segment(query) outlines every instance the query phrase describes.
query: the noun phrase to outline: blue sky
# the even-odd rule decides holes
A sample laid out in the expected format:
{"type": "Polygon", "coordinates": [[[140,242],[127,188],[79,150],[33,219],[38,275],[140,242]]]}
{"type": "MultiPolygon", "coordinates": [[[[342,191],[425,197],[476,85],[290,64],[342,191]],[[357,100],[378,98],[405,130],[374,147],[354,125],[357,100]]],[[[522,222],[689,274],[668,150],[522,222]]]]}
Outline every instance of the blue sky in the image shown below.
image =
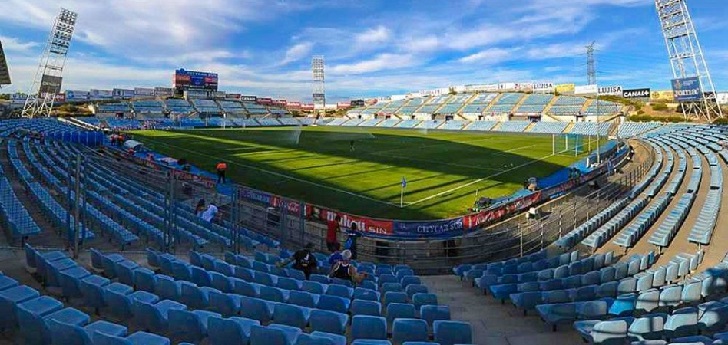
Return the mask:
{"type": "MultiPolygon", "coordinates": [[[[219,72],[221,90],[307,101],[311,93],[311,57],[324,54],[326,60],[327,94],[330,99],[386,95],[446,86],[477,83],[542,81],[586,83],[586,59],[584,45],[596,40],[599,85],[621,85],[627,88],[651,87],[655,89],[668,89],[671,72],[653,0],[441,0],[400,1],[396,0],[245,0],[94,0],[0,0],[0,39],[5,49],[14,84],[3,92],[25,91],[29,88],[53,19],[62,5],[79,13],[76,33],[64,74],[64,89],[104,89],[143,86],[169,86],[174,68],[219,72]]],[[[728,90],[728,72],[727,7],[718,0],[692,0],[689,4],[717,89],[728,90]]]]}

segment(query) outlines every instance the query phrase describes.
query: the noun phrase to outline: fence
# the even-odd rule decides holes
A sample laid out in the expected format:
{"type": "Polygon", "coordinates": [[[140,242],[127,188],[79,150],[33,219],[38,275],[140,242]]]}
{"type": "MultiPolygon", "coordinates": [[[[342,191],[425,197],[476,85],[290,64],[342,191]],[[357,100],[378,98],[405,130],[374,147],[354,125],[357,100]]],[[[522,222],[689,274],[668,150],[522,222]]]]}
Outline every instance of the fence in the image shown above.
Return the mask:
{"type": "MultiPolygon", "coordinates": [[[[118,151],[79,155],[76,161],[68,162],[68,171],[67,190],[76,190],[75,197],[61,195],[57,198],[81,221],[85,220],[86,202],[94,201],[86,195],[86,190],[94,190],[99,177],[91,173],[88,167],[103,167],[123,178],[144,185],[144,193],[153,194],[164,212],[156,217],[141,215],[142,220],[163,231],[163,241],[155,241],[143,237],[139,245],[127,250],[140,250],[147,246],[170,252],[183,252],[192,248],[217,254],[225,250],[236,252],[251,252],[253,240],[263,243],[254,249],[262,250],[274,246],[274,238],[283,248],[296,249],[308,243],[323,251],[325,247],[326,225],[307,214],[305,202],[282,198],[256,203],[240,197],[247,191],[244,186],[229,186],[230,193],[216,193],[213,181],[197,177],[179,170],[170,170],[140,159],[130,165],[118,151]],[[202,247],[181,237],[181,228],[189,229],[190,222],[203,225],[217,235],[208,238],[209,242],[202,247]],[[206,205],[213,203],[220,209],[211,226],[198,217],[182,217],[194,209],[200,199],[204,199],[206,205]]],[[[407,263],[423,274],[446,272],[456,264],[468,262],[482,262],[524,255],[547,247],[551,242],[572,230],[591,216],[605,208],[632,188],[649,169],[653,159],[648,159],[624,175],[611,177],[599,176],[596,181],[601,188],[594,190],[587,185],[539,207],[542,215],[539,219],[527,219],[523,216],[516,216],[486,228],[477,230],[456,238],[411,240],[368,237],[358,238],[357,249],[358,259],[389,263],[407,263]]],[[[105,208],[105,214],[120,224],[131,229],[138,225],[119,213],[105,208]]],[[[95,190],[101,195],[111,198],[113,193],[135,193],[111,188],[95,190]]],[[[67,241],[73,239],[74,231],[69,224],[67,241]]],[[[83,249],[83,243],[68,244],[83,249]]],[[[95,233],[102,234],[101,229],[92,229],[95,233]]],[[[340,241],[346,236],[339,233],[340,241]]]]}

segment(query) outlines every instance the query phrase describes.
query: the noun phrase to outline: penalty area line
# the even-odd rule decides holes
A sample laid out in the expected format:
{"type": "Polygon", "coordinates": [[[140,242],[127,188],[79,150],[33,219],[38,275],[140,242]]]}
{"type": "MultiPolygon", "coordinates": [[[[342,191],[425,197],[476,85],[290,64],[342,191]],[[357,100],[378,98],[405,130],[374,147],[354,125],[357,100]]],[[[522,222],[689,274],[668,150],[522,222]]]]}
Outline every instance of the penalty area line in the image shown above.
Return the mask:
{"type": "Polygon", "coordinates": [[[406,201],[405,204],[407,206],[415,205],[438,197],[452,193],[461,189],[466,188],[474,184],[484,181],[511,171],[516,170],[521,168],[554,156],[555,155],[551,154],[540,158],[532,160],[505,170],[490,175],[479,179],[474,180],[465,184],[437,193],[416,201],[407,203],[406,201]]]}

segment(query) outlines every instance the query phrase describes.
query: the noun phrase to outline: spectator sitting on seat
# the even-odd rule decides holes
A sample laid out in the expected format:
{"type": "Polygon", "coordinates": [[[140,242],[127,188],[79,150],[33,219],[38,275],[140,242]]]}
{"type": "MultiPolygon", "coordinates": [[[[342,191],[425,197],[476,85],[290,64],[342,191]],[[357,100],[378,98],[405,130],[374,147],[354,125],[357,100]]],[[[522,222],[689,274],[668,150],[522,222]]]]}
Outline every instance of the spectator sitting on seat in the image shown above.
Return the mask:
{"type": "Polygon", "coordinates": [[[356,284],[360,283],[360,282],[369,275],[366,272],[362,273],[358,273],[355,267],[351,263],[352,253],[348,250],[344,250],[341,255],[342,255],[342,260],[337,262],[332,268],[329,276],[332,278],[336,278],[349,281],[356,284]]]}
{"type": "Polygon", "coordinates": [[[343,260],[342,252],[340,250],[340,244],[337,242],[332,245],[333,252],[329,257],[328,261],[331,267],[340,261],[343,260]]]}
{"type": "Polygon", "coordinates": [[[287,265],[293,261],[294,263],[293,268],[303,272],[307,280],[309,279],[311,274],[317,269],[318,265],[317,261],[315,257],[312,252],[313,247],[314,247],[312,243],[308,243],[303,249],[296,251],[292,257],[281,262],[276,265],[279,267],[283,267],[287,265]]]}
{"type": "Polygon", "coordinates": [[[205,210],[205,201],[204,199],[200,199],[197,204],[195,209],[195,213],[198,217],[202,217],[203,214],[205,210]]]}
{"type": "Polygon", "coordinates": [[[213,203],[210,203],[208,207],[203,213],[202,215],[202,219],[208,222],[212,222],[212,220],[215,216],[217,214],[218,210],[217,206],[213,203]]]}

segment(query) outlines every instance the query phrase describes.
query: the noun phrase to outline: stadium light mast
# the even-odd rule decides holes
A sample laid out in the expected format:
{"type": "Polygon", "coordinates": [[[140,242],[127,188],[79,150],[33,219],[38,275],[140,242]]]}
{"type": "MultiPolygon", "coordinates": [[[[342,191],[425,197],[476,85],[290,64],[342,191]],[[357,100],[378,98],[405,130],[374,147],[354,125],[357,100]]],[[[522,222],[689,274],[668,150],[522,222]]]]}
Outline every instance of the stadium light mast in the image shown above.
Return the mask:
{"type": "Polygon", "coordinates": [[[691,117],[711,121],[716,118],[723,118],[723,113],[717,102],[717,98],[714,85],[693,23],[689,12],[686,0],[654,0],[659,18],[673,73],[673,92],[686,91],[683,87],[687,82],[696,81],[699,89],[692,88],[690,95],[682,94],[675,100],[681,102],[683,114],[686,118],[691,117]]]}
{"type": "Polygon", "coordinates": [[[7,85],[11,84],[11,79],[9,74],[9,70],[7,64],[4,52],[2,45],[2,42],[0,42],[0,89],[1,89],[3,85],[7,85]]]}
{"type": "Polygon", "coordinates": [[[22,111],[22,117],[28,117],[49,116],[56,96],[60,94],[62,82],[62,74],[66,61],[68,51],[75,27],[77,17],[77,13],[66,9],[62,8],[53,25],[45,48],[40,61],[39,66],[22,111]]]}
{"type": "Polygon", "coordinates": [[[596,116],[597,129],[596,134],[596,141],[597,150],[596,154],[597,164],[601,164],[600,147],[599,149],[600,133],[599,121],[600,111],[599,94],[599,90],[597,86],[596,69],[596,62],[594,54],[595,50],[594,46],[595,42],[594,41],[586,46],[587,52],[587,85],[593,85],[596,90],[596,116]]]}
{"type": "Polygon", "coordinates": [[[313,57],[312,62],[313,84],[313,98],[314,108],[319,105],[325,116],[326,112],[325,83],[324,64],[324,58],[321,54],[313,57]]]}

